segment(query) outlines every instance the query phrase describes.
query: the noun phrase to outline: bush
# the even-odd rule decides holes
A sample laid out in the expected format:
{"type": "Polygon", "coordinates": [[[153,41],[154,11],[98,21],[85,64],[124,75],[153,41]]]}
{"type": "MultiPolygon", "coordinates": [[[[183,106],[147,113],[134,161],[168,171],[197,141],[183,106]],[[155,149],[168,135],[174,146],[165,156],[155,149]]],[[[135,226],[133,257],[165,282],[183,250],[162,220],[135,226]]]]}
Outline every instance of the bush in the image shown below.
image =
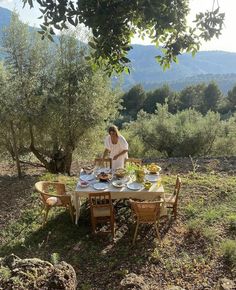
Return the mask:
{"type": "Polygon", "coordinates": [[[221,248],[223,256],[224,259],[227,264],[232,267],[236,267],[236,241],[234,240],[227,240],[222,243],[221,248]]]}
{"type": "Polygon", "coordinates": [[[236,215],[230,215],[228,218],[228,228],[230,232],[231,233],[235,235],[236,233],[236,215]]]}
{"type": "Polygon", "coordinates": [[[212,228],[205,225],[204,222],[198,219],[193,219],[189,221],[187,225],[188,233],[191,237],[192,236],[200,238],[203,238],[206,242],[210,242],[212,245],[217,235],[216,231],[212,228]]]}
{"type": "MultiPolygon", "coordinates": [[[[126,128],[130,136],[138,136],[139,140],[143,143],[144,148],[143,152],[147,154],[151,151],[151,152],[155,151],[157,156],[161,154],[170,157],[174,156],[177,157],[197,156],[214,155],[215,149],[219,154],[219,148],[216,150],[214,146],[221,136],[225,138],[225,145],[228,141],[225,131],[225,124],[220,119],[220,114],[209,111],[204,117],[201,113],[191,109],[172,114],[168,112],[168,105],[158,105],[157,109],[154,114],[149,114],[142,111],[139,113],[136,121],[129,124],[126,128]]],[[[221,144],[221,150],[220,154],[224,156],[224,152],[221,144]]],[[[229,137],[230,139],[233,135],[232,133],[229,137]]]]}

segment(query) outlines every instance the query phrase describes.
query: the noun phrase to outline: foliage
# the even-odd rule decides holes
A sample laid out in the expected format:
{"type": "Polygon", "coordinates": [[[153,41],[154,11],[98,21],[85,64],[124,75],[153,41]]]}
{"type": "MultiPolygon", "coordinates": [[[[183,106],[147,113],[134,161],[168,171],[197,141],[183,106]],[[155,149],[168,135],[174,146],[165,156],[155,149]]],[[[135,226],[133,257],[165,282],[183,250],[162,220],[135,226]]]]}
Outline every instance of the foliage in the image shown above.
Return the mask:
{"type": "Polygon", "coordinates": [[[205,88],[204,93],[203,106],[201,110],[202,113],[205,113],[209,111],[209,110],[216,111],[217,111],[219,102],[222,98],[222,94],[216,83],[212,82],[205,88]]]}
{"type": "Polygon", "coordinates": [[[221,133],[216,139],[213,146],[213,151],[216,155],[220,156],[225,155],[231,156],[229,155],[235,155],[236,145],[236,116],[234,113],[234,115],[230,117],[227,121],[221,121],[222,127],[221,133]]]}
{"type": "Polygon", "coordinates": [[[148,92],[147,97],[143,105],[144,112],[145,111],[149,113],[154,113],[156,109],[156,105],[157,103],[163,105],[164,105],[167,100],[168,97],[169,99],[172,93],[168,85],[165,85],[160,88],[159,88],[154,91],[148,92]]]}
{"type": "Polygon", "coordinates": [[[60,255],[57,253],[52,253],[51,256],[51,263],[54,265],[58,264],[60,261],[60,255]]]}
{"type": "Polygon", "coordinates": [[[155,150],[157,155],[159,151],[166,156],[192,156],[207,155],[212,153],[213,146],[217,136],[220,135],[221,129],[220,115],[209,111],[205,117],[194,110],[185,110],[174,115],[168,112],[168,105],[163,106],[159,105],[156,110],[155,114],[148,114],[142,111],[138,116],[137,121],[127,125],[127,130],[132,131],[131,136],[139,136],[144,145],[144,151],[155,150]]]}
{"type": "Polygon", "coordinates": [[[124,108],[123,110],[123,114],[127,116],[132,120],[132,119],[136,119],[138,111],[142,108],[143,108],[145,100],[146,100],[146,93],[141,85],[138,84],[130,89],[128,92],[123,95],[123,102],[122,104],[124,108]]]}
{"type": "MultiPolygon", "coordinates": [[[[97,64],[105,63],[110,74],[113,68],[118,72],[122,72],[130,61],[126,56],[127,52],[131,49],[131,38],[135,33],[139,33],[140,37],[149,36],[156,45],[162,47],[163,54],[158,56],[157,59],[163,67],[169,67],[171,61],[176,61],[176,56],[180,54],[184,51],[190,52],[194,54],[199,48],[201,39],[209,40],[220,35],[224,18],[224,14],[219,12],[219,7],[213,7],[211,11],[207,11],[196,15],[195,23],[190,28],[186,19],[189,13],[189,2],[186,0],[175,0],[171,2],[165,0],[159,1],[125,1],[119,0],[105,1],[83,0],[76,3],[50,0],[37,0],[41,8],[42,16],[45,22],[41,25],[43,37],[48,35],[49,39],[54,34],[53,27],[62,30],[68,28],[68,23],[77,26],[80,22],[92,30],[93,38],[89,44],[94,49],[92,56],[97,64]]],[[[23,0],[24,4],[28,3],[33,8],[33,0],[23,0]]]]}
{"type": "MultiPolygon", "coordinates": [[[[165,103],[168,104],[168,111],[174,114],[175,112],[191,108],[205,115],[209,110],[222,113],[233,112],[233,104],[231,108],[228,98],[223,97],[223,95],[219,88],[215,82],[211,82],[207,85],[202,83],[185,87],[182,91],[178,92],[172,91],[168,85],[164,85],[161,87],[153,91],[146,91],[146,97],[142,105],[140,101],[140,96],[136,90],[136,86],[132,87],[129,92],[124,94],[123,98],[128,97],[132,100],[132,104],[135,108],[136,114],[138,109],[142,109],[149,113],[155,113],[156,105],[159,104],[164,105],[165,103]],[[136,106],[137,106],[134,101],[133,102],[135,93],[139,106],[137,109],[136,106]],[[130,91],[132,93],[130,96],[130,91]]],[[[129,108],[128,113],[131,114],[132,108],[129,108]]]]}
{"type": "Polygon", "coordinates": [[[206,87],[205,84],[197,84],[199,85],[195,85],[189,86],[184,89],[180,92],[179,101],[180,104],[179,105],[178,109],[181,110],[187,109],[190,108],[194,109],[200,112],[201,110],[202,105],[204,97],[204,91],[206,87]]]}
{"type": "Polygon", "coordinates": [[[227,240],[221,243],[223,244],[221,246],[222,250],[223,256],[225,260],[225,261],[229,266],[236,267],[236,241],[234,240],[227,240]]]}
{"type": "Polygon", "coordinates": [[[20,22],[17,15],[13,14],[11,25],[5,32],[3,40],[3,45],[6,56],[4,68],[0,68],[0,94],[2,126],[0,132],[4,137],[6,144],[4,148],[10,152],[13,158],[18,160],[22,153],[31,151],[50,172],[65,172],[69,174],[72,157],[79,145],[83,145],[86,149],[90,149],[94,135],[99,136],[109,121],[116,117],[120,101],[117,92],[111,89],[110,82],[102,70],[92,70],[93,64],[85,60],[85,48],[80,46],[74,35],[62,35],[59,39],[57,44],[41,41],[38,34],[30,32],[26,26],[20,22]]]}
{"type": "Polygon", "coordinates": [[[236,215],[233,215],[233,214],[228,217],[228,222],[229,232],[235,235],[236,235],[236,215]]]}
{"type": "Polygon", "coordinates": [[[229,103],[229,109],[233,111],[231,112],[235,112],[236,110],[236,87],[235,85],[232,89],[232,90],[229,91],[227,97],[227,99],[229,103]]]}
{"type": "Polygon", "coordinates": [[[20,22],[18,15],[13,14],[10,26],[4,31],[2,45],[6,59],[4,65],[6,71],[5,84],[5,94],[3,88],[1,95],[1,112],[4,119],[4,126],[1,127],[2,131],[5,136],[5,149],[11,154],[12,158],[16,160],[18,171],[18,175],[21,176],[21,172],[19,162],[19,154],[23,152],[27,152],[27,137],[29,137],[28,130],[26,124],[30,123],[32,119],[36,117],[41,104],[44,100],[42,83],[40,81],[42,77],[41,72],[46,70],[49,61],[45,56],[44,52],[49,43],[46,42],[42,42],[36,32],[30,34],[28,26],[20,22]]]}

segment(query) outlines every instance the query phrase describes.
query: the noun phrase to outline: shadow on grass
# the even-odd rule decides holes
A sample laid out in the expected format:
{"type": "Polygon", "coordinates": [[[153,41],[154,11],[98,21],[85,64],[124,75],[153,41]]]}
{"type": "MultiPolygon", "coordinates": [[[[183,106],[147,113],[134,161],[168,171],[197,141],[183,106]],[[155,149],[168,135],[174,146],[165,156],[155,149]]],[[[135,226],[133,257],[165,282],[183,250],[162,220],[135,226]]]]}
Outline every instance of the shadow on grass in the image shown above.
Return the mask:
{"type": "MultiPolygon", "coordinates": [[[[156,247],[159,247],[153,227],[147,226],[141,226],[139,230],[139,235],[134,247],[132,241],[134,230],[134,224],[130,213],[130,209],[126,207],[119,209],[116,215],[117,224],[115,241],[113,241],[109,235],[91,235],[90,215],[85,203],[83,208],[81,217],[77,226],[72,223],[68,212],[60,210],[51,210],[48,221],[45,226],[41,226],[43,217],[39,216],[35,223],[28,225],[29,230],[26,229],[15,243],[6,245],[1,249],[1,253],[5,255],[12,253],[22,258],[31,257],[35,257],[50,261],[51,255],[57,253],[60,259],[70,263],[76,271],[79,283],[78,289],[118,289],[120,282],[127,273],[134,273],[139,274],[140,269],[147,263],[156,247]]],[[[162,227],[160,236],[164,237],[169,228],[162,227]]]]}

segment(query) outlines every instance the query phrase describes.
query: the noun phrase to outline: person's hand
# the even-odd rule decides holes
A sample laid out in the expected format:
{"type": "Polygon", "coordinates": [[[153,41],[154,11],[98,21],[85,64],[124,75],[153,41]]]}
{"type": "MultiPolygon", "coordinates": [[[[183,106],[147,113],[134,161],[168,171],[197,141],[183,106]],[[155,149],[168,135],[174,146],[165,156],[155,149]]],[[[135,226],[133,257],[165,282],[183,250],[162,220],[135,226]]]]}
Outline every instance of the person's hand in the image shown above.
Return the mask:
{"type": "Polygon", "coordinates": [[[113,160],[117,160],[118,156],[119,155],[115,155],[113,158],[113,160]]]}

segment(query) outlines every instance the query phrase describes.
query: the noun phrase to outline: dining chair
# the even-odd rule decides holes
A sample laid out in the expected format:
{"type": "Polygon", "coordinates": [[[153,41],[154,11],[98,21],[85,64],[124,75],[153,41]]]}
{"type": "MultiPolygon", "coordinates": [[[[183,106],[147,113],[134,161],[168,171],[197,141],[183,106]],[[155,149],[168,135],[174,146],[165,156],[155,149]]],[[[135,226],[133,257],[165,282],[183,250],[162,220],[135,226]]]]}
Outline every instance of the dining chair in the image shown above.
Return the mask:
{"type": "Polygon", "coordinates": [[[133,239],[132,243],[134,244],[136,240],[139,225],[142,224],[153,224],[155,228],[158,240],[161,241],[160,236],[158,229],[159,224],[160,214],[162,203],[162,201],[142,202],[138,201],[130,200],[132,214],[136,220],[136,225],[133,239]]]}
{"type": "Polygon", "coordinates": [[[172,214],[173,214],[175,219],[177,218],[177,214],[178,202],[179,194],[182,182],[178,174],[176,180],[176,181],[173,194],[171,195],[165,195],[164,199],[166,206],[167,209],[172,209],[172,214]]]}
{"type": "Polygon", "coordinates": [[[131,164],[140,165],[141,167],[142,163],[142,159],[136,158],[126,158],[125,161],[125,166],[129,164],[131,164]]]}
{"type": "Polygon", "coordinates": [[[48,216],[49,210],[54,207],[64,207],[69,210],[70,215],[73,223],[74,221],[74,212],[73,207],[71,201],[71,197],[70,195],[66,195],[65,185],[64,183],[56,182],[40,181],[35,184],[35,186],[36,190],[40,193],[43,204],[43,210],[45,210],[44,222],[42,223],[44,224],[46,223],[48,216]]]}
{"type": "Polygon", "coordinates": [[[112,166],[112,159],[110,158],[95,158],[94,163],[95,167],[103,167],[110,168],[111,170],[112,166]]]}
{"type": "Polygon", "coordinates": [[[115,223],[114,210],[111,198],[111,196],[110,192],[100,192],[96,193],[90,193],[89,196],[89,200],[91,217],[91,221],[93,234],[98,233],[97,230],[97,225],[100,224],[104,223],[104,224],[108,223],[109,225],[109,230],[104,232],[99,232],[102,233],[111,233],[113,238],[114,238],[115,232],[115,223]]]}

